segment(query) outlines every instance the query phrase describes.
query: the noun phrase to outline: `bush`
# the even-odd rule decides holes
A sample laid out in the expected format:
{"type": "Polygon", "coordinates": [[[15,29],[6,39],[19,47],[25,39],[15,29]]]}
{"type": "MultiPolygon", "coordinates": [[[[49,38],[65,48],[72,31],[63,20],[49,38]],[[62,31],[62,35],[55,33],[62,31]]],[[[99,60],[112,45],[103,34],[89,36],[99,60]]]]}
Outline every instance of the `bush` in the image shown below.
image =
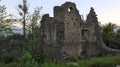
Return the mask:
{"type": "Polygon", "coordinates": [[[26,52],[22,57],[18,59],[19,66],[17,67],[38,67],[38,64],[29,52],[26,52]]]}
{"type": "Polygon", "coordinates": [[[34,59],[38,62],[42,62],[43,60],[43,55],[41,43],[38,42],[34,40],[30,40],[29,43],[28,50],[26,51],[30,52],[34,59]]]}

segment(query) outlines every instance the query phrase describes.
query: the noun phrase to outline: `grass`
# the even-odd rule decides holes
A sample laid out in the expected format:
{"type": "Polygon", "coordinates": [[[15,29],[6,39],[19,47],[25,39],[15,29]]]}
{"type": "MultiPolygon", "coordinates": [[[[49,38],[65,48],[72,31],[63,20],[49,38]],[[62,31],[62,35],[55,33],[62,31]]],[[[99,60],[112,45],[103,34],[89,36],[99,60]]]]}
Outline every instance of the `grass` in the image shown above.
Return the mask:
{"type": "Polygon", "coordinates": [[[120,64],[120,56],[108,56],[110,57],[107,56],[103,57],[94,57],[86,59],[78,59],[73,63],[74,62],[70,62],[66,64],[60,64],[50,61],[46,61],[42,63],[38,63],[34,61],[34,64],[33,62],[30,62],[30,60],[28,58],[28,61],[26,59],[26,61],[27,63],[29,60],[30,63],[29,63],[25,64],[25,62],[22,64],[23,66],[19,66],[22,62],[23,61],[19,62],[11,63],[10,64],[0,63],[0,67],[108,67],[115,67],[115,66],[120,64]],[[31,66],[30,66],[31,64],[32,63],[35,65],[31,66]],[[26,65],[25,66],[24,65],[24,64],[26,65]]]}
{"type": "Polygon", "coordinates": [[[80,67],[114,67],[119,64],[120,64],[120,56],[108,56],[110,57],[106,56],[104,57],[98,57],[100,58],[95,57],[87,59],[81,60],[77,60],[77,64],[78,63],[80,67]]]}

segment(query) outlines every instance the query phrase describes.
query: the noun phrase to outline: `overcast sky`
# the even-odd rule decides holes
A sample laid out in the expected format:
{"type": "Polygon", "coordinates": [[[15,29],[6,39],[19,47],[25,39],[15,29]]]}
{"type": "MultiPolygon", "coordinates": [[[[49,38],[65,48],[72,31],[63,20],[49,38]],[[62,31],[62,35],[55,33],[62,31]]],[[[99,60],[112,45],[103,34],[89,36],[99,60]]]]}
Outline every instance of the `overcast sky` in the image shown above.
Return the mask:
{"type": "MultiPolygon", "coordinates": [[[[86,16],[87,13],[88,15],[90,8],[90,7],[94,7],[95,11],[98,16],[99,23],[100,22],[103,24],[110,22],[112,22],[120,25],[120,0],[28,0],[29,9],[29,13],[30,12],[32,13],[35,7],[39,6],[40,7],[42,6],[43,7],[42,12],[42,13],[46,14],[44,13],[49,13],[51,17],[53,14],[53,7],[58,5],[59,6],[64,3],[68,1],[70,1],[76,3],[78,9],[80,14],[86,16]]],[[[7,12],[12,14],[16,15],[18,14],[16,9],[18,4],[22,3],[22,0],[2,0],[0,3],[0,5],[4,5],[2,4],[6,5],[7,9],[7,12]]]]}

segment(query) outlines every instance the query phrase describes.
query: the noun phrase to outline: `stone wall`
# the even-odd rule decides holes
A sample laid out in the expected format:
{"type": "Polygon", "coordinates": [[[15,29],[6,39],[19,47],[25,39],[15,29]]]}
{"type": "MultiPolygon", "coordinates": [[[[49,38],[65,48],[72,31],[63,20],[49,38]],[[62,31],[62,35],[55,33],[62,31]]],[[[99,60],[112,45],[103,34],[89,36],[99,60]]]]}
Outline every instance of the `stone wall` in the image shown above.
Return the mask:
{"type": "Polygon", "coordinates": [[[63,22],[61,22],[56,19],[52,17],[48,17],[50,16],[47,14],[43,16],[41,23],[41,36],[43,40],[43,50],[45,54],[46,58],[55,60],[59,60],[60,62],[63,61],[62,54],[62,46],[63,45],[64,33],[63,35],[64,31],[63,26],[64,28],[63,22]]]}
{"type": "Polygon", "coordinates": [[[62,4],[62,6],[59,6],[60,9],[57,8],[55,11],[58,11],[58,13],[57,14],[55,14],[56,17],[58,16],[59,18],[56,19],[61,20],[64,23],[64,41],[63,42],[64,42],[63,46],[62,46],[63,48],[62,48],[65,52],[68,53],[70,56],[79,56],[81,51],[80,42],[81,41],[81,29],[80,30],[81,16],[79,14],[78,10],[76,9],[76,5],[74,3],[66,2],[65,4],[62,4]],[[59,15],[57,15],[57,14],[59,14],[59,12],[61,13],[60,18],[59,15]],[[62,9],[62,10],[59,10],[62,9]],[[57,15],[57,16],[56,15],[57,15]],[[79,47],[78,47],[79,46],[79,47]]]}
{"type": "Polygon", "coordinates": [[[83,20],[82,21],[81,16],[78,11],[75,4],[70,2],[66,2],[60,6],[55,6],[54,9],[54,17],[49,17],[49,15],[47,14],[44,15],[41,22],[41,34],[43,41],[43,50],[46,55],[46,57],[54,60],[61,61],[67,60],[73,57],[86,57],[97,56],[101,56],[109,54],[116,55],[116,54],[120,54],[120,51],[118,50],[114,50],[109,48],[105,46],[102,40],[102,38],[99,25],[98,22],[96,13],[95,13],[93,8],[92,7],[87,17],[87,19],[84,23],[83,20]]]}

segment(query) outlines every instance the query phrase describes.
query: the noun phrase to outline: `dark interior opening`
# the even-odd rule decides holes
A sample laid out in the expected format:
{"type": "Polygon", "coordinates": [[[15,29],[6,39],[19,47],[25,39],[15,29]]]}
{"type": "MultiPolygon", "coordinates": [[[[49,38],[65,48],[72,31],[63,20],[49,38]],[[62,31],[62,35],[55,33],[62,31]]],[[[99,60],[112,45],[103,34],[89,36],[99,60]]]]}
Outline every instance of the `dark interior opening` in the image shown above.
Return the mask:
{"type": "Polygon", "coordinates": [[[68,8],[72,9],[74,8],[70,7],[68,8]]]}
{"type": "Polygon", "coordinates": [[[76,23],[73,24],[76,25],[76,23]]]}
{"type": "Polygon", "coordinates": [[[74,19],[77,21],[79,19],[74,19]]]}
{"type": "Polygon", "coordinates": [[[85,32],[89,30],[86,29],[83,29],[82,32],[82,36],[84,36],[85,32]]]}
{"type": "Polygon", "coordinates": [[[68,12],[69,12],[74,8],[70,7],[68,8],[68,12]]]}

